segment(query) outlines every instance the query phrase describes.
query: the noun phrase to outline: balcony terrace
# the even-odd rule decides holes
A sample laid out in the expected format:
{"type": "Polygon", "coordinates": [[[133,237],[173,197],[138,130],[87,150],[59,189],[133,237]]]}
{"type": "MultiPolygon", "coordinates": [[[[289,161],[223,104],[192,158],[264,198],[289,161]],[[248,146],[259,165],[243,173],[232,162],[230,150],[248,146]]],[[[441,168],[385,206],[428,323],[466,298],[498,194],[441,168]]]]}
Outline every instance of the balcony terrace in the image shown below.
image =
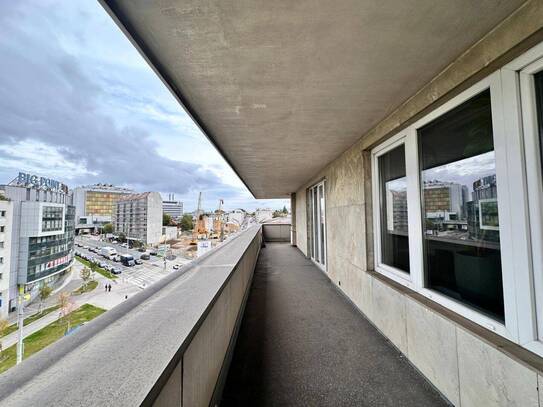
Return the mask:
{"type": "MultiPolygon", "coordinates": [[[[284,242],[269,243],[261,251],[262,227],[253,227],[175,274],[152,286],[65,338],[52,345],[0,377],[0,403],[12,406],[32,405],[38,399],[41,406],[152,405],[162,406],[179,405],[189,406],[224,405],[394,405],[433,406],[446,404],[439,394],[356,309],[332,284],[324,274],[295,248],[284,242]]],[[[272,225],[278,229],[285,225],[272,225]]]]}

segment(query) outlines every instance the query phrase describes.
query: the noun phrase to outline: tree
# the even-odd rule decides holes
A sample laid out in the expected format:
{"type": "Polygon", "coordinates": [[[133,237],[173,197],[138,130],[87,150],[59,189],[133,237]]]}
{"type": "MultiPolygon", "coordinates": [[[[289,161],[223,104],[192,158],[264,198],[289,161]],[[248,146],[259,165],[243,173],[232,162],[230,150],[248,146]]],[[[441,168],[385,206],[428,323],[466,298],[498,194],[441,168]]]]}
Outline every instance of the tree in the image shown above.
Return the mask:
{"type": "Polygon", "coordinates": [[[92,278],[92,270],[86,267],[84,267],[80,272],[80,276],[84,283],[84,287],[86,288],[88,283],[92,278]]]}
{"type": "Polygon", "coordinates": [[[71,314],[75,307],[74,303],[69,292],[61,292],[58,298],[58,306],[59,304],[61,318],[62,318],[66,321],[67,325],[66,331],[70,330],[71,314]]]}
{"type": "Polygon", "coordinates": [[[39,313],[43,312],[42,311],[42,307],[43,303],[51,294],[53,290],[47,283],[44,283],[39,289],[39,301],[40,299],[39,308],[39,313]]]}
{"type": "Polygon", "coordinates": [[[102,229],[102,233],[107,234],[113,233],[113,225],[111,223],[107,223],[103,225],[102,229]]]}
{"type": "MultiPolygon", "coordinates": [[[[1,318],[0,319],[0,337],[4,336],[5,332],[10,325],[9,321],[7,319],[1,318]]],[[[0,356],[3,350],[2,342],[0,340],[0,356]]]]}
{"type": "Polygon", "coordinates": [[[170,215],[164,213],[163,216],[163,226],[170,226],[172,222],[172,219],[170,215]]]}
{"type": "Polygon", "coordinates": [[[288,211],[285,205],[282,210],[283,214],[286,214],[284,215],[288,214],[288,211]]]}
{"type": "Polygon", "coordinates": [[[185,231],[192,230],[193,228],[193,219],[191,214],[184,214],[182,217],[180,224],[182,230],[185,231]]]}

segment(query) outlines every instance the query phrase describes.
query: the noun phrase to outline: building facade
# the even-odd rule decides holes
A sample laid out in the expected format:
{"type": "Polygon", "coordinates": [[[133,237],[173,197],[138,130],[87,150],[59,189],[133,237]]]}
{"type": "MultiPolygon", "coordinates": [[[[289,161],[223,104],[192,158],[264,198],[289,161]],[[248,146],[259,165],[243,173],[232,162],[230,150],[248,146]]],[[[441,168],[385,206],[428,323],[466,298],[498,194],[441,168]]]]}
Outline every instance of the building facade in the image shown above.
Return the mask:
{"type": "Polygon", "coordinates": [[[183,215],[183,202],[175,200],[174,194],[169,194],[168,200],[163,200],[163,214],[169,215],[172,219],[177,220],[181,219],[183,215]]]}
{"type": "Polygon", "coordinates": [[[260,209],[260,208],[255,211],[255,215],[256,221],[260,223],[264,222],[273,218],[273,210],[268,208],[266,208],[260,209]]]}
{"type": "Polygon", "coordinates": [[[66,186],[45,178],[22,173],[10,184],[0,186],[0,245],[0,295],[1,299],[0,312],[3,316],[16,310],[18,286],[22,286],[32,299],[38,294],[39,287],[45,283],[55,285],[60,281],[73,264],[73,253],[75,230],[75,208],[72,204],[72,198],[66,186]]]}
{"type": "Polygon", "coordinates": [[[117,200],[115,214],[113,218],[114,229],[116,234],[122,234],[129,240],[136,240],[146,245],[159,244],[162,234],[162,224],[163,216],[161,195],[157,192],[145,192],[145,193],[126,195],[117,200]]]}
{"type": "Polygon", "coordinates": [[[110,184],[95,184],[92,185],[76,187],[73,191],[73,200],[75,208],[76,228],[79,231],[96,231],[106,223],[111,223],[114,211],[116,207],[116,202],[123,196],[134,193],[134,191],[124,188],[114,186],[110,184]]]}
{"type": "Polygon", "coordinates": [[[246,214],[245,210],[241,209],[236,209],[227,213],[227,222],[236,224],[239,226],[241,226],[245,220],[246,216],[246,214]]]}

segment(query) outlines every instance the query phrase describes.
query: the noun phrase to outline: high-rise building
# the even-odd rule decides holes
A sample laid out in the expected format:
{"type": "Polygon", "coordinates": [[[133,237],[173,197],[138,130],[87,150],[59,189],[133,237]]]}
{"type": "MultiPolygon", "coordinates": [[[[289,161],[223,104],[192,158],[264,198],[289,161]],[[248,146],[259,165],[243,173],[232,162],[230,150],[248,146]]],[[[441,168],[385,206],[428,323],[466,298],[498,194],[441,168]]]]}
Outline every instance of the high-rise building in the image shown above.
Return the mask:
{"type": "Polygon", "coordinates": [[[33,299],[38,293],[40,286],[46,283],[53,286],[59,282],[73,264],[73,257],[75,208],[72,204],[72,198],[68,193],[68,188],[57,181],[20,172],[18,177],[8,184],[0,186],[0,314],[4,316],[15,310],[17,304],[18,286],[23,286],[25,292],[33,299]]]}
{"type": "Polygon", "coordinates": [[[177,220],[181,219],[183,215],[183,202],[175,200],[175,194],[168,194],[168,200],[163,200],[162,206],[163,210],[163,214],[169,215],[172,219],[177,220]]]}
{"type": "Polygon", "coordinates": [[[133,194],[135,192],[125,188],[114,186],[110,184],[95,184],[91,185],[78,187],[73,190],[73,199],[75,207],[76,229],[79,231],[92,231],[102,226],[107,223],[111,223],[116,203],[118,199],[129,194],[133,194]]]}
{"type": "Polygon", "coordinates": [[[126,195],[117,200],[115,214],[113,218],[115,232],[118,234],[122,233],[129,240],[136,240],[144,244],[156,244],[160,242],[162,231],[162,200],[161,195],[157,192],[146,192],[144,193],[126,195]]]}

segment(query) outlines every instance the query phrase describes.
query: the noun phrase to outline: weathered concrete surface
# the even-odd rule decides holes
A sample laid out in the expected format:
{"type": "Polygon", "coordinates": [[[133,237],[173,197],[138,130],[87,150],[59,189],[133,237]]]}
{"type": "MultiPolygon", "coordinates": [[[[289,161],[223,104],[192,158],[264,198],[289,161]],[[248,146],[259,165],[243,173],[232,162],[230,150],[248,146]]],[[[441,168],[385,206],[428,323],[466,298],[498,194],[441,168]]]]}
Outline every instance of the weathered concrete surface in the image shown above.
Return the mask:
{"type": "MultiPolygon", "coordinates": [[[[258,227],[253,227],[189,266],[185,274],[173,273],[87,324],[73,334],[60,340],[29,358],[0,376],[0,405],[13,406],[137,406],[143,402],[166,368],[182,348],[189,345],[196,328],[221,287],[228,281],[234,283],[223,286],[234,296],[218,297],[223,301],[231,300],[230,306],[237,309],[223,309],[224,314],[228,314],[228,325],[218,324],[223,330],[215,336],[218,341],[226,341],[232,326],[232,319],[239,307],[241,285],[234,268],[260,233],[258,227]]],[[[208,379],[203,367],[225,359],[223,354],[217,351],[201,361],[192,381],[208,379]]],[[[179,391],[167,391],[157,401],[167,403],[180,397],[179,391]]],[[[168,382],[173,386],[180,381],[180,377],[174,377],[168,382]]],[[[246,268],[243,277],[248,281],[246,268]]],[[[216,342],[209,341],[210,346],[214,346],[216,342]]],[[[180,373],[178,368],[173,374],[180,373]]]]}
{"type": "MultiPolygon", "coordinates": [[[[436,2],[432,0],[403,0],[375,1],[343,0],[328,2],[302,1],[202,1],[164,0],[159,2],[124,0],[101,0],[110,7],[143,49],[148,58],[232,165],[257,198],[286,197],[346,149],[427,83],[522,4],[525,0],[461,0],[436,2]]],[[[529,35],[540,13],[535,12],[515,37],[505,37],[510,42],[529,35]]],[[[472,65],[477,66],[496,55],[487,52],[477,57],[472,65]]],[[[473,69],[455,70],[454,80],[465,79],[473,69]]],[[[439,95],[445,87],[441,86],[426,93],[439,95]]],[[[498,36],[493,42],[504,41],[498,36]]]]}
{"type": "Polygon", "coordinates": [[[333,286],[323,273],[296,249],[287,244],[271,243],[262,249],[240,330],[237,344],[223,395],[221,406],[414,406],[446,406],[446,402],[400,354],[333,286]]]}

